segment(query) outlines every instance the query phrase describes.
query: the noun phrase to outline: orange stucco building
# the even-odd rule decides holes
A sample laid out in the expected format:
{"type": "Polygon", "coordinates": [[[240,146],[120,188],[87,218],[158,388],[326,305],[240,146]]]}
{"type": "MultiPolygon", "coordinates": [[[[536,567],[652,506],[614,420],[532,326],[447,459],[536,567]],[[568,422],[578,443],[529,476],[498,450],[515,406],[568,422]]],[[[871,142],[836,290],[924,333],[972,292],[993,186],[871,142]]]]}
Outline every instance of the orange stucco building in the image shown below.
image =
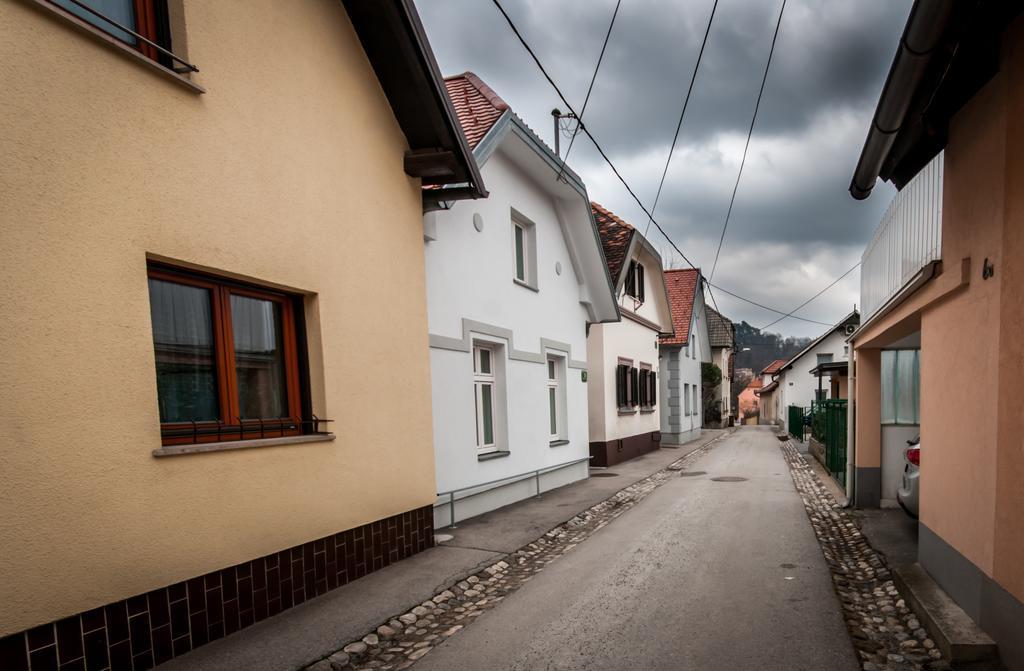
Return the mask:
{"type": "MultiPolygon", "coordinates": [[[[917,1],[885,87],[851,187],[854,197],[866,198],[877,177],[893,182],[901,191],[903,210],[917,214],[884,222],[890,229],[873,242],[897,250],[893,228],[903,227],[902,239],[914,243],[925,239],[920,230],[933,216],[939,245],[900,244],[903,275],[878,299],[864,296],[863,286],[885,279],[875,276],[862,281],[862,301],[872,300],[871,313],[851,339],[856,361],[850,377],[854,392],[850,474],[854,476],[850,492],[858,506],[876,506],[884,498],[890,472],[888,435],[899,428],[921,432],[919,564],[997,644],[1003,661],[1010,669],[1024,669],[1024,415],[1019,409],[1017,387],[1024,373],[1024,274],[1024,19],[1015,3],[961,4],[917,1]],[[907,400],[886,395],[884,382],[891,351],[919,352],[919,397],[911,400],[916,416],[893,419],[890,404],[907,400]]],[[[865,273],[873,251],[865,252],[865,273]]]]}

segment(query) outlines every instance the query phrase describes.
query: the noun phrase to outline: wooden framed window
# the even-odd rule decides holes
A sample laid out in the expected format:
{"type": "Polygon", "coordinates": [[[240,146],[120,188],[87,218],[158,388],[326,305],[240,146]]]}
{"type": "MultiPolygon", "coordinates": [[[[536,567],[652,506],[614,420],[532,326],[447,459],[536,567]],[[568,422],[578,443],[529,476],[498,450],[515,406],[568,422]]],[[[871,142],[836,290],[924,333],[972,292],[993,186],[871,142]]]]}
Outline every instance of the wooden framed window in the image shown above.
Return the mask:
{"type": "Polygon", "coordinates": [[[148,57],[170,68],[174,66],[170,58],[121,28],[117,24],[131,30],[167,50],[171,50],[169,22],[166,0],[77,0],[78,4],[69,0],[49,0],[54,4],[110,35],[118,40],[135,48],[148,57]],[[92,12],[79,5],[84,5],[96,12],[92,12]]]}
{"type": "Polygon", "coordinates": [[[652,369],[650,364],[641,363],[639,373],[639,403],[642,408],[651,409],[656,405],[656,393],[657,381],[656,374],[652,369]]]}
{"type": "Polygon", "coordinates": [[[624,289],[626,294],[632,297],[639,302],[643,303],[645,299],[645,284],[644,277],[645,273],[643,265],[635,261],[631,261],[626,276],[624,289]]]}
{"type": "Polygon", "coordinates": [[[629,410],[634,408],[639,404],[640,380],[638,369],[632,366],[632,361],[620,360],[616,368],[616,403],[620,410],[629,410]]]}
{"type": "Polygon", "coordinates": [[[164,445],[294,435],[302,433],[300,381],[296,318],[291,295],[160,267],[150,267],[148,278],[162,438],[164,445]]]}

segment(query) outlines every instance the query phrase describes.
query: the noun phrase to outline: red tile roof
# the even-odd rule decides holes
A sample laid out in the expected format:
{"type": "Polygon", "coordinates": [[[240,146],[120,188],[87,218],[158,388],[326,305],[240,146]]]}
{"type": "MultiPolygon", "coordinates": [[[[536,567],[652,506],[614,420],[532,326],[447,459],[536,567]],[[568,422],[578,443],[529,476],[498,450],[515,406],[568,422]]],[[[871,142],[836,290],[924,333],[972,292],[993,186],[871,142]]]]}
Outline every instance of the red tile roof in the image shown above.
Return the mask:
{"type": "Polygon", "coordinates": [[[614,285],[618,287],[618,280],[624,264],[626,255],[635,229],[629,224],[596,202],[591,202],[592,211],[597,224],[607,265],[614,285]]]}
{"type": "Polygon", "coordinates": [[[449,96],[453,103],[461,126],[471,149],[475,148],[504,112],[509,109],[509,105],[472,72],[466,72],[461,74],[445,78],[445,83],[449,96]]]}
{"type": "Polygon", "coordinates": [[[690,336],[689,330],[696,291],[700,274],[700,269],[678,269],[664,271],[675,334],[672,336],[662,337],[660,343],[667,345],[684,345],[688,344],[690,336]]]}
{"type": "Polygon", "coordinates": [[[747,386],[746,389],[750,389],[755,390],[761,388],[763,384],[762,380],[758,377],[754,377],[751,381],[747,386]]]}
{"type": "Polygon", "coordinates": [[[787,362],[789,360],[777,359],[772,362],[766,367],[763,369],[759,375],[769,375],[777,373],[787,362]]]}

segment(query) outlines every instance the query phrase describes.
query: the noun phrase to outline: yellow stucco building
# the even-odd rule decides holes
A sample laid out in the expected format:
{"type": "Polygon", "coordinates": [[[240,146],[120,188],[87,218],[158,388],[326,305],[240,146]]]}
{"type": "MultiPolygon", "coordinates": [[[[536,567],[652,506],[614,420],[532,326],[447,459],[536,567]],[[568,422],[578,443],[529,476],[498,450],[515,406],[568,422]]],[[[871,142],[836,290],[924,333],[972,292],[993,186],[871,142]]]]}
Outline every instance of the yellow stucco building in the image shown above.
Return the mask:
{"type": "Polygon", "coordinates": [[[0,307],[0,346],[5,358],[0,415],[0,666],[88,663],[104,655],[111,662],[159,663],[430,546],[435,490],[422,238],[423,184],[460,184],[460,188],[427,190],[428,196],[448,200],[483,195],[479,174],[461,135],[411,1],[140,1],[102,4],[106,20],[65,1],[6,0],[0,4],[0,147],[0,307]]]}

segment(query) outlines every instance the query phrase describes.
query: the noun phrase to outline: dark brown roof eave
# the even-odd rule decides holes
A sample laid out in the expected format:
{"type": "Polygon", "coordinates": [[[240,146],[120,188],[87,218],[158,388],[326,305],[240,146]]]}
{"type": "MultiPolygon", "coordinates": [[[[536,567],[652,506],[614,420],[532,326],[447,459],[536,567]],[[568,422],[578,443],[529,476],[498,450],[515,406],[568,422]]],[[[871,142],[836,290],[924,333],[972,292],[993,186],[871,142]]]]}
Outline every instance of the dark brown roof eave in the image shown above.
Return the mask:
{"type": "MultiPolygon", "coordinates": [[[[424,185],[458,184],[463,186],[451,191],[445,200],[486,197],[487,193],[476,162],[462,132],[425,32],[412,0],[342,0],[348,15],[409,145],[404,164],[406,174],[423,180],[424,185]]],[[[424,202],[432,196],[425,189],[424,202]]]]}
{"type": "Polygon", "coordinates": [[[975,2],[956,2],[952,0],[916,0],[911,12],[876,108],[875,114],[849,188],[851,195],[858,200],[868,198],[878,178],[891,182],[900,190],[946,146],[948,124],[953,115],[998,71],[1001,34],[1012,19],[1021,12],[1021,3],[986,0],[975,2]]]}

